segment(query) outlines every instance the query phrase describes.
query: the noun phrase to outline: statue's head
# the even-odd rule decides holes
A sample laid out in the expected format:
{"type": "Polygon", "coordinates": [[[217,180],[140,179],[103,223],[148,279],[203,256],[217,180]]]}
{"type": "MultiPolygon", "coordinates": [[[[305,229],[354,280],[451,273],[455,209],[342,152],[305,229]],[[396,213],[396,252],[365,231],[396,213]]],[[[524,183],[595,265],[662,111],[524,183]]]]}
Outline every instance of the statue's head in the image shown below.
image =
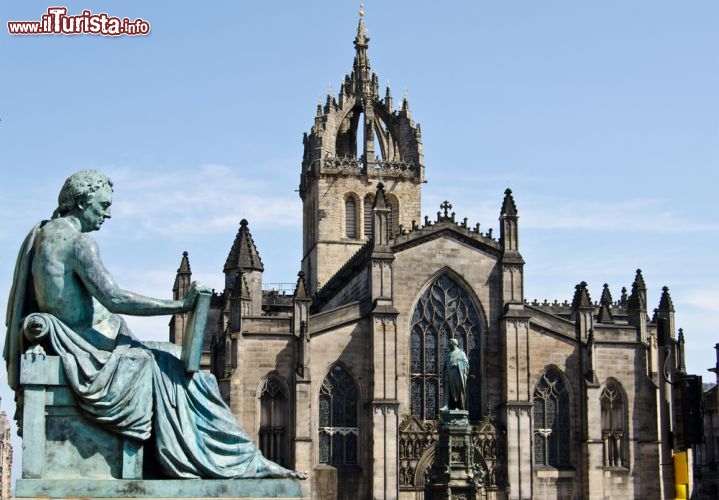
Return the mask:
{"type": "Polygon", "coordinates": [[[105,219],[110,217],[110,206],[112,198],[112,191],[113,183],[107,176],[94,170],[84,170],[75,173],[68,177],[63,186],[58,197],[58,206],[53,214],[53,218],[61,217],[73,213],[77,215],[83,227],[83,231],[97,230],[105,219]]]}
{"type": "Polygon", "coordinates": [[[458,342],[456,338],[451,338],[450,341],[450,348],[453,349],[458,347],[458,342]]]}

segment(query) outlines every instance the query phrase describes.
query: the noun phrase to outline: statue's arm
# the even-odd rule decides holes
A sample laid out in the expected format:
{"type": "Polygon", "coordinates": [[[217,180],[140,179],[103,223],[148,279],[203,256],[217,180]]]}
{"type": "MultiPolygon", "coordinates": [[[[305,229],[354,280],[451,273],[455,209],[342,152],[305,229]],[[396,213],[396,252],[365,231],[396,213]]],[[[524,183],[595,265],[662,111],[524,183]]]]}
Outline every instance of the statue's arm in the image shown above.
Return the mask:
{"type": "Polygon", "coordinates": [[[197,294],[197,287],[192,287],[183,301],[167,300],[148,297],[120,288],[102,262],[97,244],[92,238],[85,234],[80,234],[75,242],[73,250],[73,270],[94,298],[112,313],[145,316],[181,313],[189,310],[193,307],[197,294]]]}

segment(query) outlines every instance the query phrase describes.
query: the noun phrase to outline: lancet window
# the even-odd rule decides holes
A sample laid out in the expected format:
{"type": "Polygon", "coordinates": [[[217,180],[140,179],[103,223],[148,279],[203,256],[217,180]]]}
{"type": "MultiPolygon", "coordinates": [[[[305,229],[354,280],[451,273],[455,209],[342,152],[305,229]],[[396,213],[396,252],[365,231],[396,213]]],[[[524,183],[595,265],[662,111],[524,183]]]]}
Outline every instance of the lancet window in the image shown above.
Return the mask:
{"type": "Polygon", "coordinates": [[[282,382],[274,376],[270,376],[265,380],[261,391],[260,400],[261,411],[260,422],[260,435],[259,443],[262,454],[267,458],[283,466],[288,466],[288,396],[282,382]]]}
{"type": "Polygon", "coordinates": [[[604,467],[626,467],[626,460],[625,407],[621,389],[618,383],[614,381],[608,381],[600,396],[601,408],[602,434],[604,457],[604,467]]]}
{"type": "Polygon", "coordinates": [[[556,368],[550,366],[545,371],[538,382],[534,391],[533,406],[534,452],[535,464],[562,468],[570,465],[570,405],[569,392],[562,376],[556,368]]]}
{"type": "Polygon", "coordinates": [[[465,351],[470,362],[466,398],[470,420],[477,421],[481,419],[481,317],[478,309],[466,291],[456,281],[446,274],[442,274],[431,282],[418,301],[412,317],[410,337],[410,366],[411,378],[410,389],[411,413],[424,421],[438,418],[439,409],[444,405],[444,395],[441,379],[443,360],[451,338],[457,338],[459,348],[465,351]]]}
{"type": "Polygon", "coordinates": [[[320,390],[319,403],[319,462],[334,465],[350,465],[357,464],[358,458],[358,439],[359,435],[358,418],[358,390],[351,376],[341,365],[335,365],[330,371],[323,382],[320,390]]]}
{"type": "Polygon", "coordinates": [[[345,201],[345,237],[352,239],[357,239],[357,204],[355,198],[349,195],[345,201]]]}

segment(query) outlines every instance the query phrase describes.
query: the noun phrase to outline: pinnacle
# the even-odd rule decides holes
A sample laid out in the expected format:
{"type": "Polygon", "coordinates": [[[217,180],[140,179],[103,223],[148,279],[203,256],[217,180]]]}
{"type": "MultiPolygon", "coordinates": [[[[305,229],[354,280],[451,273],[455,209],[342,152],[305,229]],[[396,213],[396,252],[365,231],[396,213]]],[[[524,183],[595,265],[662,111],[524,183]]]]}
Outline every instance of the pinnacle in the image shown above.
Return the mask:
{"type": "Polygon", "coordinates": [[[505,194],[501,210],[501,216],[517,216],[518,213],[515,202],[513,198],[511,189],[508,188],[505,190],[505,194]]]}
{"type": "Polygon", "coordinates": [[[661,311],[674,312],[674,308],[672,300],[669,291],[668,287],[664,286],[662,289],[662,293],[658,309],[661,311]]]}
{"type": "Polygon", "coordinates": [[[302,270],[298,273],[298,277],[294,293],[294,299],[304,299],[308,298],[308,294],[306,288],[305,278],[305,274],[302,270]]]}
{"type": "Polygon", "coordinates": [[[378,208],[383,209],[387,207],[385,196],[384,185],[382,182],[379,182],[377,186],[377,193],[375,197],[373,208],[378,208]]]}
{"type": "Polygon", "coordinates": [[[572,303],[572,309],[587,308],[591,308],[593,307],[587,288],[587,283],[583,281],[575,287],[575,292],[572,303]]]}
{"type": "Polygon", "coordinates": [[[641,270],[637,268],[635,279],[632,285],[630,294],[627,301],[627,310],[646,310],[646,296],[645,298],[646,287],[641,270]]]}
{"type": "Polygon", "coordinates": [[[187,274],[191,273],[191,270],[189,261],[188,252],[184,250],[180,265],[177,271],[178,273],[187,274]]]}
{"type": "Polygon", "coordinates": [[[613,303],[612,297],[609,288],[608,284],[604,283],[603,288],[602,295],[600,300],[600,304],[605,304],[609,306],[611,306],[613,303]]]}

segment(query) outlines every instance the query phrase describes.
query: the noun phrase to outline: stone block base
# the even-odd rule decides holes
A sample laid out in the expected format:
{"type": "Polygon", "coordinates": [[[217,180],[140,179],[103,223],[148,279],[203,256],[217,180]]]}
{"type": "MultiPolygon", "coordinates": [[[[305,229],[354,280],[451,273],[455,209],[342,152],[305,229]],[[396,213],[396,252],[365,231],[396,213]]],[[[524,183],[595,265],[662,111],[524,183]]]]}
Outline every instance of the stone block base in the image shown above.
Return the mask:
{"type": "Polygon", "coordinates": [[[169,480],[76,480],[19,479],[16,483],[15,498],[21,499],[40,498],[46,499],[89,498],[118,499],[124,498],[147,499],[177,499],[181,498],[204,499],[240,499],[244,500],[272,498],[277,499],[299,499],[303,497],[299,481],[294,479],[246,479],[224,480],[179,479],[169,480]]]}

